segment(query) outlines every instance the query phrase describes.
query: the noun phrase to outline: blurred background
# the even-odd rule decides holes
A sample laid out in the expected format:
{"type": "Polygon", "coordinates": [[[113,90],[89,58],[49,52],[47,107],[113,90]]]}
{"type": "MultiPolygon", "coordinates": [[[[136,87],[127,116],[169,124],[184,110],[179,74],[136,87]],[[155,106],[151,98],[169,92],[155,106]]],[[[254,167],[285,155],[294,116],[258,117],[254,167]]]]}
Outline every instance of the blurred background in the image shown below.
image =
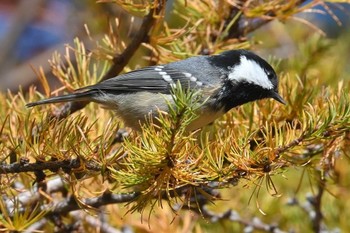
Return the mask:
{"type": "MultiPolygon", "coordinates": [[[[127,14],[123,14],[123,10],[117,8],[115,4],[97,4],[93,1],[59,0],[0,0],[0,92],[9,90],[16,92],[20,86],[25,90],[32,84],[36,82],[36,76],[33,70],[41,66],[48,77],[50,77],[50,69],[48,61],[55,50],[62,54],[65,48],[63,44],[72,43],[74,37],[78,37],[88,45],[89,40],[84,25],[88,26],[95,36],[106,31],[108,17],[118,17],[122,22],[130,22],[127,14]]],[[[272,22],[257,31],[254,36],[259,35],[259,31],[263,31],[262,36],[257,38],[263,40],[264,35],[273,35],[273,38],[269,37],[266,44],[261,48],[262,55],[273,55],[283,58],[291,56],[295,50],[295,41],[290,34],[291,27],[303,28],[308,33],[320,33],[330,38],[336,38],[349,29],[350,23],[350,3],[328,3],[323,6],[317,6],[312,10],[295,16],[295,20],[290,20],[283,25],[279,22],[272,22]],[[308,27],[306,22],[315,27],[308,27]],[[267,29],[271,33],[266,33],[267,29]]],[[[173,1],[168,1],[167,9],[170,14],[173,5],[173,1]]],[[[132,27],[137,31],[138,25],[136,17],[132,27]]],[[[50,83],[55,87],[56,83],[50,83]]]]}
{"type": "MultiPolygon", "coordinates": [[[[130,20],[125,17],[130,17],[121,9],[114,4],[96,4],[96,1],[54,0],[34,0],[30,1],[22,0],[0,0],[0,91],[5,91],[10,90],[16,92],[20,86],[25,90],[32,84],[36,82],[37,78],[33,70],[42,67],[46,75],[50,78],[50,68],[48,60],[51,58],[54,50],[63,55],[66,44],[72,44],[75,37],[79,37],[88,46],[91,41],[87,34],[85,24],[91,29],[96,37],[106,31],[108,24],[108,19],[117,17],[123,21],[130,20]]],[[[138,27],[137,19],[133,26],[138,27]]],[[[54,78],[50,80],[54,83],[54,78]]]]}

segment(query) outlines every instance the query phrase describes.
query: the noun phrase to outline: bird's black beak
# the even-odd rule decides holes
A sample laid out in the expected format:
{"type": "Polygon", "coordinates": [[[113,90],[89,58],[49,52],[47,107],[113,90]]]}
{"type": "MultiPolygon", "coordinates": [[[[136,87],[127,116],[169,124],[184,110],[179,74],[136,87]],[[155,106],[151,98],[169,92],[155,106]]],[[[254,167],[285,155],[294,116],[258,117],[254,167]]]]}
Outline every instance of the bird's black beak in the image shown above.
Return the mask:
{"type": "Polygon", "coordinates": [[[286,105],[286,103],[284,99],[279,95],[277,91],[273,91],[272,94],[272,96],[271,97],[277,101],[285,105],[286,105]]]}

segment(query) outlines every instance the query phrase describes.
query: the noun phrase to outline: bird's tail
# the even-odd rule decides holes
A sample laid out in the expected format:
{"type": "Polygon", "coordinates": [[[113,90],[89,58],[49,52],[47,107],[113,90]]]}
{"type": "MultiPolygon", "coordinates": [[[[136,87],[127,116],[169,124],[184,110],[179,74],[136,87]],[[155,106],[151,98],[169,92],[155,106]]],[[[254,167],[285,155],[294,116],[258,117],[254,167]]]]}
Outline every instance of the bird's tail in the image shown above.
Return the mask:
{"type": "Polygon", "coordinates": [[[39,105],[55,103],[68,102],[87,101],[91,101],[94,93],[93,91],[87,90],[89,91],[79,92],[58,96],[49,98],[26,104],[27,107],[33,107],[39,105]]]}

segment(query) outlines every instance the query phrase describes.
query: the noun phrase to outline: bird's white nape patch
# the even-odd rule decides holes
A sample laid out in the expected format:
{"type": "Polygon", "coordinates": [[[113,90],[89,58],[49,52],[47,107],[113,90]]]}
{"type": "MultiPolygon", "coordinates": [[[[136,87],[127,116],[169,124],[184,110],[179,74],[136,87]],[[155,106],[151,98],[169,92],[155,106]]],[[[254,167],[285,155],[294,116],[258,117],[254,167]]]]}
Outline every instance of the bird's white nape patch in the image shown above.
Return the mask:
{"type": "Polygon", "coordinates": [[[273,89],[273,85],[270,80],[269,80],[265,70],[256,62],[247,58],[247,57],[243,55],[241,56],[240,57],[240,64],[236,65],[237,66],[232,67],[228,76],[228,79],[233,81],[237,81],[238,82],[243,81],[254,84],[266,89],[273,89]]]}

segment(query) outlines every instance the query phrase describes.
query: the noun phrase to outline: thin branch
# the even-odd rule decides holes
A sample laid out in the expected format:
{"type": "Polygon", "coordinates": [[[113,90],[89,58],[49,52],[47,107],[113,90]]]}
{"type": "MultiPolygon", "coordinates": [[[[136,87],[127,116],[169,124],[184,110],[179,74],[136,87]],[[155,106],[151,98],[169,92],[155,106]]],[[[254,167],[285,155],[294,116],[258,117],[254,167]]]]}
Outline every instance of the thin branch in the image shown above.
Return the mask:
{"type": "MultiPolygon", "coordinates": [[[[82,199],[79,204],[76,199],[72,197],[64,200],[51,206],[42,206],[44,210],[50,209],[46,217],[49,217],[55,215],[59,215],[66,214],[72,211],[82,209],[82,205],[89,207],[98,208],[107,205],[111,204],[124,203],[129,203],[134,201],[143,194],[140,192],[136,192],[117,194],[106,191],[101,195],[97,197],[82,199]]],[[[190,200],[191,203],[195,203],[201,206],[205,205],[214,198],[220,198],[220,194],[217,190],[203,187],[202,189],[210,196],[213,197],[208,199],[208,196],[204,195],[200,192],[197,192],[194,198],[190,200]]],[[[174,197],[179,195],[186,195],[188,189],[193,186],[189,185],[171,191],[169,195],[174,197]]],[[[164,194],[162,198],[166,200],[169,196],[164,194]]],[[[194,207],[198,212],[198,207],[194,207]]],[[[206,217],[205,215],[202,216],[206,217]]]]}
{"type": "MultiPolygon", "coordinates": [[[[52,205],[41,205],[42,210],[49,210],[46,217],[50,217],[56,215],[66,214],[72,211],[83,209],[82,204],[86,207],[90,207],[97,208],[110,204],[121,203],[127,203],[132,201],[142,193],[135,192],[122,194],[116,194],[106,191],[101,195],[97,197],[83,199],[78,203],[76,199],[71,196],[63,200],[52,205]]],[[[37,190],[33,189],[34,190],[24,192],[19,194],[18,198],[21,204],[21,208],[30,203],[36,203],[41,196],[37,190]]],[[[58,177],[54,179],[49,181],[48,180],[46,193],[50,194],[62,188],[64,184],[61,178],[58,177]]],[[[13,213],[14,206],[13,202],[5,198],[6,206],[9,212],[13,213]]]]}
{"type": "Polygon", "coordinates": [[[240,6],[244,5],[244,1],[238,1],[237,5],[231,7],[230,13],[228,17],[225,21],[225,27],[230,27],[226,29],[228,33],[226,39],[236,38],[240,38],[244,37],[249,33],[256,30],[269,22],[273,19],[272,17],[256,18],[249,18],[242,14],[241,13],[241,8],[240,6]],[[233,24],[230,24],[232,20],[236,18],[237,16],[237,18],[233,24]],[[239,16],[237,15],[240,14],[239,16]]]}
{"type": "Polygon", "coordinates": [[[309,216],[311,223],[313,231],[314,232],[321,232],[325,231],[325,226],[323,223],[322,202],[322,197],[324,193],[325,189],[325,181],[323,180],[318,181],[317,192],[315,195],[308,195],[307,194],[305,203],[300,203],[297,198],[292,198],[288,201],[288,205],[293,206],[298,206],[304,212],[309,216]]]}
{"type": "MultiPolygon", "coordinates": [[[[270,18],[248,18],[244,16],[242,16],[239,21],[238,23],[237,32],[234,34],[232,34],[238,36],[236,35],[244,36],[251,32],[252,32],[265,25],[274,19],[270,18]]],[[[235,37],[238,38],[240,37],[235,37]]]]}
{"type": "MultiPolygon", "coordinates": [[[[141,193],[137,192],[118,194],[110,193],[108,191],[97,197],[89,198],[87,198],[80,201],[85,204],[83,205],[89,206],[94,208],[98,208],[102,206],[110,204],[123,203],[127,203],[132,201],[136,199],[141,193]]],[[[81,209],[82,208],[80,204],[73,198],[72,198],[59,202],[52,207],[48,206],[42,206],[43,209],[51,209],[48,212],[47,216],[58,215],[56,214],[60,215],[68,213],[72,211],[81,209]]]]}
{"type": "MultiPolygon", "coordinates": [[[[79,168],[82,164],[81,165],[81,160],[77,159],[68,159],[70,160],[56,161],[47,161],[43,162],[27,163],[20,163],[4,164],[0,164],[0,174],[18,173],[25,172],[31,172],[47,170],[56,171],[60,169],[62,169],[66,171],[68,171],[72,169],[79,168]]],[[[87,170],[97,171],[99,171],[103,168],[100,165],[93,161],[87,161],[83,164],[87,170]]]]}
{"type": "Polygon", "coordinates": [[[312,206],[313,206],[315,215],[313,216],[311,216],[312,228],[314,232],[321,232],[322,228],[323,220],[323,216],[321,206],[322,208],[322,197],[324,192],[325,182],[325,181],[321,179],[318,183],[318,187],[317,194],[310,199],[308,200],[312,206]]]}
{"type": "Polygon", "coordinates": [[[276,159],[280,157],[281,154],[298,145],[305,139],[305,135],[303,135],[298,138],[293,140],[293,141],[288,144],[283,146],[284,147],[280,147],[275,150],[276,159]]]}

